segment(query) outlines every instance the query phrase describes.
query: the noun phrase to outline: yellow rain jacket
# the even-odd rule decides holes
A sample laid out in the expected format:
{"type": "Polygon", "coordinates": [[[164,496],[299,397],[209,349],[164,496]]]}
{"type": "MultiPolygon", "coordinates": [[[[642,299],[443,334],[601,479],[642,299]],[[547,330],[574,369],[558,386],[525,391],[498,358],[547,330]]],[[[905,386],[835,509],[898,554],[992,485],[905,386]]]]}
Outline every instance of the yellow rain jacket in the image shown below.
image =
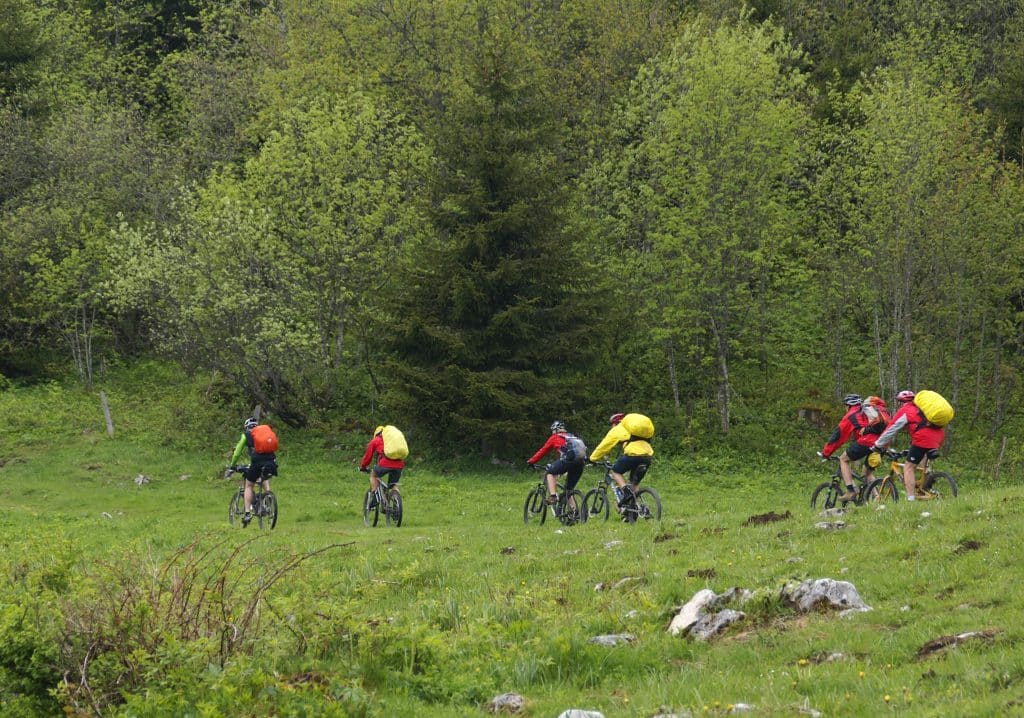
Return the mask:
{"type": "Polygon", "coordinates": [[[603,457],[618,444],[623,443],[623,454],[627,456],[653,456],[654,452],[653,448],[647,439],[653,437],[654,429],[653,424],[649,418],[641,414],[631,413],[625,415],[621,421],[610,429],[604,438],[591,454],[590,461],[597,461],[603,457]]]}

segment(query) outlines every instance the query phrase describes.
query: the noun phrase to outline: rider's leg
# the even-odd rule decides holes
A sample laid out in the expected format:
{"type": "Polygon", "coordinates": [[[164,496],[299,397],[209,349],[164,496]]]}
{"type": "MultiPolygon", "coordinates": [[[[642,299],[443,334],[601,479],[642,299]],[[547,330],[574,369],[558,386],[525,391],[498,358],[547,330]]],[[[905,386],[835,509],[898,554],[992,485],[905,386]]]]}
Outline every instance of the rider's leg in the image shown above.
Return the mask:
{"type": "Polygon", "coordinates": [[[914,501],[916,497],[915,484],[915,464],[911,462],[909,458],[904,461],[903,470],[903,476],[906,499],[909,501],[914,501]]]}
{"type": "Polygon", "coordinates": [[[568,470],[566,474],[566,480],[565,487],[568,498],[567,502],[570,508],[576,509],[576,504],[575,499],[572,493],[582,476],[584,464],[581,460],[573,464],[568,470]]]}
{"type": "Polygon", "coordinates": [[[553,504],[557,502],[557,496],[556,475],[550,472],[548,472],[545,477],[548,490],[548,503],[553,504]]]}
{"type": "Polygon", "coordinates": [[[924,471],[927,465],[929,457],[935,454],[935,450],[929,450],[912,444],[904,462],[903,469],[904,486],[906,493],[907,500],[915,500],[916,496],[916,486],[915,475],[917,470],[924,471]]]}
{"type": "Polygon", "coordinates": [[[846,486],[848,492],[854,492],[853,480],[852,473],[851,460],[846,450],[839,456],[840,471],[844,485],[846,486]]]}
{"type": "Polygon", "coordinates": [[[244,505],[246,514],[250,514],[252,510],[253,494],[253,483],[247,480],[245,481],[244,496],[244,505]]]}

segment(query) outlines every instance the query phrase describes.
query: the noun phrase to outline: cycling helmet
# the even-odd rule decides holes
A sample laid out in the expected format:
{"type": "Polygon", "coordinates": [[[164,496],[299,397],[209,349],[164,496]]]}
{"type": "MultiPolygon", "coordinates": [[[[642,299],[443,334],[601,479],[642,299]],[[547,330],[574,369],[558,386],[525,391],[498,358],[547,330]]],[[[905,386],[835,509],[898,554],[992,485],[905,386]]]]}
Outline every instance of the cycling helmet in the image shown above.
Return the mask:
{"type": "Polygon", "coordinates": [[[244,425],[244,430],[248,431],[256,427],[259,423],[252,417],[250,417],[245,420],[244,425]]]}
{"type": "Polygon", "coordinates": [[[916,394],[911,390],[903,390],[898,392],[896,396],[896,400],[901,403],[905,403],[913,400],[916,394]]]}
{"type": "Polygon", "coordinates": [[[384,428],[384,426],[383,425],[379,425],[374,429],[373,434],[375,436],[381,434],[384,428]]]}
{"type": "Polygon", "coordinates": [[[610,425],[614,426],[618,424],[622,420],[625,415],[624,413],[614,413],[609,417],[609,421],[610,425]]]}
{"type": "Polygon", "coordinates": [[[561,420],[556,420],[551,424],[550,429],[550,433],[563,432],[566,430],[565,424],[561,420]]]}
{"type": "Polygon", "coordinates": [[[843,400],[844,405],[851,406],[860,405],[863,399],[857,394],[847,394],[843,400]]]}

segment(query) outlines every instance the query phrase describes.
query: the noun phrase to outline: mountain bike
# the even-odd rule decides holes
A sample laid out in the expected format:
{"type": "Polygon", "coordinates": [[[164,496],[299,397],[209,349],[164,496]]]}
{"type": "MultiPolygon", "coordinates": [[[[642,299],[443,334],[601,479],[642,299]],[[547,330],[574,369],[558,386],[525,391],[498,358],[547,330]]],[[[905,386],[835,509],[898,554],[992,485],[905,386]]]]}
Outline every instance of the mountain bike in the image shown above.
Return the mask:
{"type": "MultiPolygon", "coordinates": [[[[820,505],[823,510],[835,508],[838,503],[842,508],[851,503],[859,505],[864,503],[869,483],[864,478],[861,474],[851,469],[851,473],[857,493],[856,497],[851,501],[841,501],[840,498],[847,490],[843,480],[839,466],[837,465],[828,481],[821,483],[813,490],[810,501],[812,510],[817,510],[820,505]]],[[[819,451],[818,456],[822,458],[822,462],[833,461],[839,462],[838,456],[823,457],[819,451]]]]}
{"type": "MultiPolygon", "coordinates": [[[[909,450],[897,451],[886,449],[883,456],[891,460],[888,475],[872,482],[865,493],[866,500],[870,502],[898,501],[904,488],[903,477],[903,469],[909,450]]],[[[915,500],[935,500],[959,495],[957,483],[948,472],[930,471],[930,462],[924,467],[915,467],[915,500]]]]}
{"type": "MultiPolygon", "coordinates": [[[[269,466],[265,464],[259,481],[253,484],[252,517],[256,520],[259,527],[263,528],[265,524],[270,529],[275,528],[278,518],[278,502],[272,491],[263,492],[262,482],[270,479],[269,466]]],[[[242,523],[245,511],[245,501],[244,497],[245,483],[244,474],[249,469],[248,465],[227,466],[227,475],[234,473],[242,473],[243,477],[238,488],[231,497],[228,510],[228,519],[230,524],[242,523]]]]}
{"type": "MultiPolygon", "coordinates": [[[[604,474],[596,486],[588,491],[583,500],[584,514],[588,517],[602,517],[606,521],[610,514],[610,506],[614,506],[624,521],[631,523],[639,519],[650,520],[660,520],[662,511],[660,498],[655,490],[649,487],[638,488],[636,484],[632,484],[633,500],[628,500],[620,507],[622,492],[612,477],[612,464],[605,461],[593,463],[592,466],[604,469],[604,474]]],[[[635,477],[637,482],[645,476],[648,466],[641,465],[636,471],[635,477]]]]}
{"type": "Polygon", "coordinates": [[[376,526],[382,513],[387,526],[401,527],[403,517],[403,502],[397,483],[389,486],[380,480],[376,489],[368,489],[363,500],[363,521],[365,526],[376,526]]]}
{"type": "Polygon", "coordinates": [[[529,524],[531,520],[536,520],[540,526],[545,523],[549,506],[553,516],[566,526],[585,522],[587,517],[583,510],[584,500],[583,494],[578,490],[566,491],[564,485],[560,482],[556,483],[557,498],[554,504],[548,504],[548,489],[546,481],[547,466],[535,465],[542,473],[537,485],[530,489],[527,495],[523,510],[523,519],[525,524],[529,524]],[[569,502],[570,496],[573,501],[569,502]]]}

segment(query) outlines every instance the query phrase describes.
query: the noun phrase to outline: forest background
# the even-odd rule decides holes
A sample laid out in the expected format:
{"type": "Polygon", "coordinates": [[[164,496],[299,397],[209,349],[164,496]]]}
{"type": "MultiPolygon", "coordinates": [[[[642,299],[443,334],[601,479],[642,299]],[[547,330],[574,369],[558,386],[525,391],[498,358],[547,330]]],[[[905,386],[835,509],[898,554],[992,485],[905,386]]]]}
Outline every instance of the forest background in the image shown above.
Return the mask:
{"type": "Polygon", "coordinates": [[[1024,362],[1024,2],[1009,0],[687,2],[683,0],[208,0],[0,0],[0,387],[76,377],[91,392],[118,368],[168,360],[206,383],[205,398],[234,421],[256,403],[284,426],[335,430],[398,423],[417,449],[507,459],[539,444],[548,421],[558,417],[595,443],[611,411],[642,411],[657,421],[660,452],[692,457],[696,449],[778,456],[820,445],[846,391],[890,397],[901,388],[936,388],[958,408],[946,447],[1005,466],[1024,464],[1020,411],[1024,362]]]}

